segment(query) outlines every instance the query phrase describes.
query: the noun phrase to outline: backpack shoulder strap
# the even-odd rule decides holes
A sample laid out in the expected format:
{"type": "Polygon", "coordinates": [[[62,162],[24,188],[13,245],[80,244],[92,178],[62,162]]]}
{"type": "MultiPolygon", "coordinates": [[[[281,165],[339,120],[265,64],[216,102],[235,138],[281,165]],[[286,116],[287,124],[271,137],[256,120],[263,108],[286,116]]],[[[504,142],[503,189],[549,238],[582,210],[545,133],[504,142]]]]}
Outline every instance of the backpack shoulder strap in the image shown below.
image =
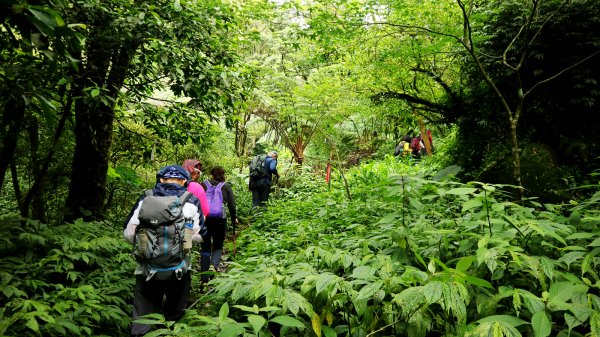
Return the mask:
{"type": "Polygon", "coordinates": [[[225,182],[219,182],[219,184],[215,187],[219,190],[222,190],[220,189],[224,186],[225,182]]]}
{"type": "Polygon", "coordinates": [[[148,189],[144,191],[145,197],[149,196],[153,196],[154,194],[152,189],[148,189]]]}
{"type": "Polygon", "coordinates": [[[188,191],[186,191],[178,197],[180,204],[182,205],[186,203],[192,195],[192,193],[188,191]]]}
{"type": "Polygon", "coordinates": [[[204,182],[208,189],[208,187],[213,187],[209,180],[207,178],[204,182]]]}

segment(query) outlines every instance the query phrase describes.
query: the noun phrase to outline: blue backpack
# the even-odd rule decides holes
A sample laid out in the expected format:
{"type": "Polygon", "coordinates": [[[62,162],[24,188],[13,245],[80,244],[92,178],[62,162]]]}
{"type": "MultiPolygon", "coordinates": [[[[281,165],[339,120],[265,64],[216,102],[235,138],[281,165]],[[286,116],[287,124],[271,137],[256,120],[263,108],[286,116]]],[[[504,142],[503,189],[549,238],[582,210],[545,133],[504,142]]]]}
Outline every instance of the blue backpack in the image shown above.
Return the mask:
{"type": "Polygon", "coordinates": [[[204,181],[206,188],[206,195],[209,206],[209,211],[208,218],[225,218],[225,214],[223,204],[222,187],[226,182],[221,182],[216,186],[212,186],[208,179],[204,181]]]}

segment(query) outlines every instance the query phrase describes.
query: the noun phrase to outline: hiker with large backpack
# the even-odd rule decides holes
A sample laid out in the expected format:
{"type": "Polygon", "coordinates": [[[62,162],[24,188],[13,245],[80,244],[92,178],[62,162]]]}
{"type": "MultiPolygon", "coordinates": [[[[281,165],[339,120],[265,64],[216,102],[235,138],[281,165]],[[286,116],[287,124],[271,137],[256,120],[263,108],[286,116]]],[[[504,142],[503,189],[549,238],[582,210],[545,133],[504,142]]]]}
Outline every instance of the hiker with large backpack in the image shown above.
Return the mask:
{"type": "Polygon", "coordinates": [[[422,154],[421,151],[424,147],[424,145],[422,141],[421,136],[418,136],[413,138],[411,142],[410,147],[412,151],[412,156],[416,159],[420,158],[422,154]]]}
{"type": "MultiPolygon", "coordinates": [[[[216,166],[211,171],[211,179],[208,179],[201,183],[202,186],[205,190],[209,206],[209,214],[206,219],[207,236],[201,244],[201,272],[209,271],[211,265],[217,273],[223,271],[219,266],[227,227],[227,212],[234,227],[237,221],[235,197],[232,188],[229,183],[225,183],[225,170],[221,166],[216,166]]],[[[201,279],[203,283],[207,283],[209,279],[208,275],[202,275],[201,279]]]]}
{"type": "Polygon", "coordinates": [[[187,190],[199,199],[202,212],[202,214],[206,217],[209,211],[209,207],[206,196],[205,191],[202,187],[198,181],[201,175],[202,164],[199,160],[193,159],[185,159],[182,166],[183,166],[191,177],[191,181],[187,184],[187,190]]]}
{"type": "Polygon", "coordinates": [[[269,197],[273,183],[273,176],[275,176],[278,180],[279,176],[277,169],[277,161],[278,155],[276,151],[271,151],[267,154],[263,154],[255,156],[250,163],[249,168],[250,179],[249,182],[249,189],[252,193],[253,204],[253,208],[260,207],[264,207],[269,198],[269,197]]]}
{"type": "MultiPolygon", "coordinates": [[[[193,242],[200,243],[207,234],[199,209],[199,200],[185,189],[190,177],[185,169],[178,165],[171,165],[161,169],[157,174],[157,183],[153,189],[146,190],[136,203],[125,222],[124,238],[133,244],[133,254],[138,264],[134,273],[136,279],[132,315],[134,321],[142,316],[153,313],[162,313],[167,321],[175,321],[182,317],[186,308],[191,287],[191,250],[193,242]]],[[[151,330],[153,326],[134,322],[131,326],[131,336],[142,336],[151,330]]]]}
{"type": "Polygon", "coordinates": [[[401,142],[397,145],[394,152],[394,156],[408,156],[412,151],[410,147],[412,139],[412,137],[408,134],[403,137],[401,142]]]}

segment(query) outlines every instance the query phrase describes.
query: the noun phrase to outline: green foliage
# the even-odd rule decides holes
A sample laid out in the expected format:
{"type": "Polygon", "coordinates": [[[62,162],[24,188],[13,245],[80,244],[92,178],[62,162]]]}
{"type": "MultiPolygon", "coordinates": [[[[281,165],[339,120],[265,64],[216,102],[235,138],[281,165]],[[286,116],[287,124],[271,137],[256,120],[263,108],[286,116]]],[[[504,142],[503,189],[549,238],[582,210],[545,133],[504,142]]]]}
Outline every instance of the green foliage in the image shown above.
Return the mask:
{"type": "Polygon", "coordinates": [[[126,335],[130,318],[128,304],[132,295],[134,262],[130,255],[130,246],[120,238],[120,231],[105,222],[89,223],[79,222],[65,226],[51,227],[32,220],[23,219],[13,214],[2,216],[0,251],[3,257],[0,267],[0,275],[2,282],[0,289],[1,316],[0,333],[4,336],[20,336],[24,335],[53,336],[126,335]]]}
{"type": "Polygon", "coordinates": [[[504,197],[503,186],[478,183],[461,184],[443,179],[431,180],[422,178],[431,174],[422,168],[391,161],[373,162],[347,172],[353,199],[348,201],[340,181],[335,180],[331,191],[315,188],[313,193],[286,194],[286,200],[275,200],[238,239],[240,256],[227,275],[214,281],[218,294],[232,304],[232,318],[241,323],[248,322],[245,311],[253,311],[253,324],[261,326],[274,315],[294,318],[302,324],[301,335],[349,336],[370,334],[424,336],[438,332],[445,336],[485,336],[489,334],[509,336],[547,336],[561,333],[585,334],[596,329],[595,317],[600,313],[599,276],[595,269],[599,264],[597,201],[579,207],[533,203],[526,207],[509,201],[504,197]],[[262,307],[273,308],[273,312],[261,312],[262,307]]]}
{"type": "MultiPolygon", "coordinates": [[[[579,1],[575,2],[547,1],[541,3],[531,30],[536,31],[535,42],[524,48],[531,38],[526,34],[519,34],[528,15],[532,2],[514,1],[491,1],[473,11],[474,32],[480,42],[478,46],[484,56],[482,62],[499,89],[505,94],[509,102],[516,102],[519,84],[527,91],[538,82],[545,82],[528,96],[517,129],[521,150],[523,182],[529,194],[550,202],[566,201],[569,196],[557,189],[566,183],[560,180],[566,175],[569,185],[574,178],[580,183],[587,172],[597,168],[598,146],[591,135],[597,132],[598,116],[589,112],[597,99],[598,71],[599,61],[597,57],[587,58],[597,52],[597,40],[596,31],[599,26],[598,15],[600,7],[597,1],[579,1]],[[516,64],[522,50],[527,50],[526,58],[517,78],[515,69],[509,69],[503,63],[503,57],[493,57],[506,52],[504,59],[511,64],[516,64]],[[573,22],[577,24],[567,26],[565,22],[573,22]]],[[[506,114],[496,102],[495,93],[486,87],[476,68],[467,62],[463,69],[469,90],[465,90],[463,97],[466,104],[451,110],[460,129],[457,146],[453,158],[455,162],[465,168],[466,179],[483,180],[496,183],[506,182],[493,178],[509,176],[512,168],[507,168],[510,155],[509,123],[506,119],[506,114]]]]}

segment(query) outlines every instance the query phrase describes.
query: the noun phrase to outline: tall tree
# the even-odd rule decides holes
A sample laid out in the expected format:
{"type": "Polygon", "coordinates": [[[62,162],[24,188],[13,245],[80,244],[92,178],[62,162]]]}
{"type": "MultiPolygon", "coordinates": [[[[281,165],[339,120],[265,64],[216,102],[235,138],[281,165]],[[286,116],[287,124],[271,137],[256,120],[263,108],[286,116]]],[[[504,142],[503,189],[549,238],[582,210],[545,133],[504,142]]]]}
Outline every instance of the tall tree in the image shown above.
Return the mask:
{"type": "Polygon", "coordinates": [[[150,97],[155,89],[168,88],[176,95],[191,97],[194,101],[194,108],[205,114],[215,114],[230,111],[237,98],[237,79],[234,71],[235,57],[231,49],[232,37],[229,31],[235,28],[232,10],[219,0],[212,1],[181,3],[177,1],[163,1],[144,3],[115,0],[106,2],[90,3],[86,1],[78,1],[67,11],[75,22],[87,22],[85,51],[79,55],[82,62],[74,87],[75,97],[82,97],[75,103],[75,117],[76,146],[71,171],[71,180],[67,202],[67,221],[82,216],[97,218],[102,216],[106,178],[116,105],[124,103],[120,100],[124,88],[137,99],[150,97]]]}
{"type": "Polygon", "coordinates": [[[24,3],[17,1],[2,2],[0,18],[1,25],[0,36],[1,51],[0,89],[3,99],[0,103],[2,110],[2,125],[0,133],[0,187],[4,187],[3,182],[7,168],[10,164],[15,195],[22,215],[28,217],[30,204],[36,199],[34,217],[43,219],[46,204],[40,192],[48,170],[58,146],[58,142],[70,117],[73,98],[68,90],[69,82],[68,78],[75,70],[77,65],[71,53],[78,50],[81,38],[77,31],[81,26],[76,25],[67,25],[59,13],[51,7],[24,3]],[[18,170],[19,158],[14,156],[20,137],[26,134],[30,135],[25,143],[30,145],[29,151],[21,151],[22,155],[28,157],[27,169],[18,170]],[[19,184],[19,181],[30,181],[26,184],[19,184]]]}

